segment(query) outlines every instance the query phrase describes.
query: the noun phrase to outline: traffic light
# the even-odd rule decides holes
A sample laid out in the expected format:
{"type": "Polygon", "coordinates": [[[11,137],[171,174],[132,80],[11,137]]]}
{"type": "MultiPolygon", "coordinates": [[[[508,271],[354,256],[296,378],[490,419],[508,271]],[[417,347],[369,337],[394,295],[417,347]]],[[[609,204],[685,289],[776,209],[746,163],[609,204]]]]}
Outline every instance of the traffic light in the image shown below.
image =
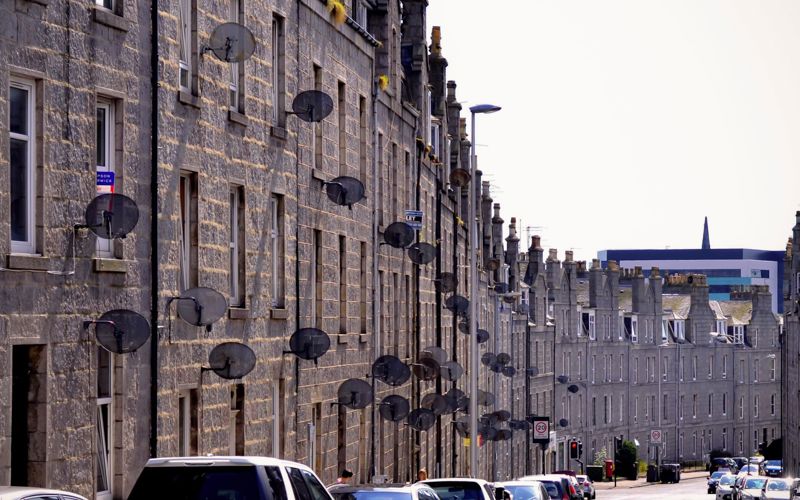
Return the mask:
{"type": "Polygon", "coordinates": [[[574,440],[573,440],[569,442],[570,450],[570,457],[571,459],[575,459],[579,458],[579,446],[578,441],[574,440]]]}
{"type": "Polygon", "coordinates": [[[579,457],[582,457],[582,441],[579,441],[578,444],[578,452],[577,452],[579,457]]]}

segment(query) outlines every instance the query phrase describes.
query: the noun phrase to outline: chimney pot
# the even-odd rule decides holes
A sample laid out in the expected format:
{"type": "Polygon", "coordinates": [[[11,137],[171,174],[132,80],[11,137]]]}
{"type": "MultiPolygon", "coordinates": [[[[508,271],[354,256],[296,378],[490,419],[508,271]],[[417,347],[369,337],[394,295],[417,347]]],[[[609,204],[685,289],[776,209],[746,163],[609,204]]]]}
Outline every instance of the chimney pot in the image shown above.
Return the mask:
{"type": "Polygon", "coordinates": [[[565,256],[564,261],[567,262],[572,262],[573,260],[573,251],[568,250],[566,251],[565,252],[565,256]]]}
{"type": "Polygon", "coordinates": [[[554,261],[558,260],[557,257],[557,249],[551,248],[550,250],[549,248],[549,253],[548,260],[554,261]]]}
{"type": "Polygon", "coordinates": [[[533,235],[532,238],[531,247],[535,250],[541,250],[540,242],[541,240],[539,235],[533,235]]]}
{"type": "Polygon", "coordinates": [[[600,268],[600,263],[599,259],[592,259],[592,264],[591,269],[595,269],[599,270],[600,268]]]}
{"type": "Polygon", "coordinates": [[[613,260],[609,260],[607,264],[609,270],[616,272],[619,272],[619,267],[617,261],[613,260]]]}
{"type": "Polygon", "coordinates": [[[650,278],[659,278],[660,276],[659,271],[659,267],[655,266],[651,268],[650,278]]]}

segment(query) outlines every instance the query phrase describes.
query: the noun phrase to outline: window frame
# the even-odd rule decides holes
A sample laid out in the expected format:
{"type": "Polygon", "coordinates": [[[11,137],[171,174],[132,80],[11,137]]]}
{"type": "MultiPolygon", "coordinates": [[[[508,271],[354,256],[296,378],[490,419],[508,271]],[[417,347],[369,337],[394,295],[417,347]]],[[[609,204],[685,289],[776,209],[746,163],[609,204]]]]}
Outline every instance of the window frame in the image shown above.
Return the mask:
{"type": "MultiPolygon", "coordinates": [[[[110,500],[113,494],[114,480],[114,425],[115,421],[114,408],[114,378],[115,361],[114,354],[97,345],[96,350],[97,356],[96,365],[97,388],[96,401],[97,411],[96,415],[97,443],[97,475],[102,476],[107,489],[95,491],[97,500],[110,500]],[[101,395],[100,389],[103,359],[107,360],[105,366],[107,371],[105,383],[109,394],[101,395]],[[102,412],[105,408],[105,420],[102,412]]],[[[100,488],[100,482],[96,481],[96,486],[100,488]]]]}
{"type": "Polygon", "coordinates": [[[196,0],[178,0],[178,28],[177,33],[179,49],[178,65],[179,67],[178,84],[179,90],[193,95],[197,95],[197,87],[196,83],[197,69],[196,53],[197,49],[196,22],[197,13],[196,8],[196,0]],[[183,55],[180,54],[183,49],[183,55]]]}
{"type": "MultiPolygon", "coordinates": [[[[244,114],[244,85],[243,87],[245,65],[242,63],[234,62],[230,63],[231,79],[229,83],[229,110],[236,113],[244,114]]],[[[243,25],[245,20],[244,11],[244,0],[230,0],[231,4],[231,8],[230,15],[231,21],[243,25]]]]}
{"type": "Polygon", "coordinates": [[[245,201],[244,188],[239,185],[231,184],[229,191],[229,226],[230,230],[229,237],[229,268],[230,282],[229,305],[233,307],[243,307],[245,303],[245,273],[244,268],[246,263],[245,252],[245,234],[244,221],[245,201]]]}
{"type": "Polygon", "coordinates": [[[274,125],[279,127],[283,127],[285,123],[285,91],[286,87],[285,66],[285,18],[276,12],[273,12],[271,22],[271,34],[272,52],[271,56],[272,72],[271,87],[272,85],[272,117],[274,125]]]}
{"type": "Polygon", "coordinates": [[[282,309],[286,307],[286,284],[285,261],[284,263],[286,242],[285,233],[285,200],[283,196],[273,192],[270,196],[270,233],[272,285],[271,290],[271,303],[273,308],[282,309]]]}
{"type": "Polygon", "coordinates": [[[179,187],[178,200],[180,221],[178,225],[180,231],[179,238],[179,264],[178,268],[179,276],[179,287],[182,292],[197,285],[197,265],[199,236],[198,201],[197,173],[182,170],[179,179],[179,187]]]}
{"type": "MultiPolygon", "coordinates": [[[[37,197],[37,158],[36,154],[37,142],[37,115],[36,110],[37,86],[35,80],[12,75],[10,79],[8,100],[9,104],[8,119],[9,147],[9,170],[11,170],[10,143],[13,140],[25,142],[27,148],[26,160],[25,191],[26,199],[25,230],[26,234],[24,240],[14,240],[12,228],[9,229],[10,249],[11,253],[28,254],[36,254],[37,241],[36,243],[37,197]],[[12,87],[27,92],[26,109],[27,129],[25,133],[11,131],[10,115],[11,111],[10,100],[12,87]]],[[[9,223],[11,223],[11,212],[10,208],[11,196],[11,182],[9,188],[9,223]]]]}
{"type": "MultiPolygon", "coordinates": [[[[105,165],[95,165],[96,174],[100,172],[113,172],[116,183],[115,132],[116,119],[114,102],[106,98],[98,97],[96,103],[96,118],[101,109],[105,112],[104,140],[103,142],[105,146],[104,157],[105,165]]],[[[114,241],[111,239],[106,239],[98,237],[96,240],[96,246],[97,256],[101,258],[114,258],[114,241]]],[[[95,158],[96,160],[100,157],[99,142],[96,135],[95,152],[95,158]]],[[[96,128],[99,132],[100,126],[96,121],[96,128]]],[[[116,186],[113,186],[112,192],[115,192],[116,186]]],[[[94,163],[101,163],[97,161],[94,163]]]]}

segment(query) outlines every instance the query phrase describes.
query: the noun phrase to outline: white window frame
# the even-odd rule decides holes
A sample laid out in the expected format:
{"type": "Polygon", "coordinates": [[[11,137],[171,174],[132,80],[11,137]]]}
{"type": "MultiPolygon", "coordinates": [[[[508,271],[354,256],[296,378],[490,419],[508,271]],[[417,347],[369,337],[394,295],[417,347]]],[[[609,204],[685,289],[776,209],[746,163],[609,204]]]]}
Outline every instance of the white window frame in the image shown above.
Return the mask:
{"type": "Polygon", "coordinates": [[[634,400],[634,409],[633,420],[634,424],[638,423],[638,407],[639,397],[635,395],[634,400]]]}
{"type": "Polygon", "coordinates": [[[668,358],[665,354],[665,356],[662,356],[662,381],[667,381],[668,379],[668,358]]]}
{"type": "Polygon", "coordinates": [[[753,375],[753,382],[758,382],[759,364],[760,364],[758,358],[756,358],[755,360],[754,358],[753,375]]]}
{"type": "Polygon", "coordinates": [[[725,335],[727,334],[727,324],[726,320],[722,319],[716,321],[716,331],[718,334],[725,335]]]}
{"type": "Polygon", "coordinates": [[[708,379],[712,379],[713,377],[714,355],[713,357],[713,353],[709,358],[709,362],[707,376],[708,379]]]}
{"type": "Polygon", "coordinates": [[[744,325],[733,325],[733,340],[734,344],[740,345],[744,344],[744,325]]]}
{"type": "Polygon", "coordinates": [[[631,315],[631,342],[636,343],[638,343],[638,320],[637,316],[633,315],[632,317],[631,315]]]}
{"type": "Polygon", "coordinates": [[[770,397],[770,414],[771,416],[775,416],[776,412],[776,394],[772,394],[770,397]]]}
{"type": "MultiPolygon", "coordinates": [[[[97,406],[96,421],[97,435],[97,475],[103,477],[107,488],[97,490],[95,498],[99,500],[112,499],[114,472],[113,468],[114,460],[114,424],[115,420],[113,400],[114,396],[114,371],[115,359],[112,353],[99,346],[95,349],[97,353],[97,367],[98,387],[100,383],[101,372],[100,368],[102,356],[107,358],[107,370],[105,383],[110,394],[104,395],[99,394],[99,387],[96,402],[97,406]],[[106,415],[104,424],[103,414],[104,409],[106,415]]],[[[99,481],[96,487],[101,488],[99,481]]]]}
{"type": "MultiPolygon", "coordinates": [[[[239,74],[239,63],[235,62],[230,63],[231,79],[229,83],[229,107],[231,111],[238,112],[239,108],[240,79],[239,74]]],[[[231,21],[240,24],[244,24],[240,14],[240,10],[241,0],[230,0],[231,4],[231,8],[230,17],[231,21]]]]}
{"type": "Polygon", "coordinates": [[[743,420],[744,418],[744,396],[740,396],[739,403],[739,420],[743,420]]]}
{"type": "Polygon", "coordinates": [[[775,381],[776,379],[776,359],[774,358],[770,358],[770,381],[775,381]]]}
{"type": "MultiPolygon", "coordinates": [[[[105,114],[105,125],[103,128],[105,149],[102,153],[104,165],[96,165],[96,172],[111,172],[116,174],[115,161],[115,150],[114,137],[115,123],[114,106],[111,101],[104,99],[98,99],[96,106],[96,112],[102,110],[105,114]]],[[[96,245],[97,253],[98,257],[105,258],[113,258],[113,240],[98,237],[96,245]]],[[[100,156],[101,152],[96,150],[96,159],[100,156]]],[[[100,148],[99,141],[94,147],[100,148]]]]}
{"type": "Polygon", "coordinates": [[[623,311],[619,311],[618,316],[618,340],[622,342],[624,335],[624,315],[623,311]]]}
{"type": "Polygon", "coordinates": [[[596,340],[596,333],[595,314],[594,310],[588,313],[588,318],[589,332],[588,332],[590,340],[596,340]]]}
{"type": "Polygon", "coordinates": [[[194,14],[192,7],[192,0],[179,0],[178,5],[179,12],[178,21],[179,64],[179,77],[178,81],[180,90],[187,92],[191,92],[192,86],[193,71],[192,24],[192,17],[194,14]]]}
{"type": "Polygon", "coordinates": [[[625,357],[624,353],[620,353],[620,364],[619,369],[620,367],[619,374],[619,381],[623,383],[624,377],[624,371],[625,357]]]}
{"type": "Polygon", "coordinates": [[[693,356],[692,361],[692,379],[693,381],[697,380],[697,372],[698,358],[697,356],[693,356]]]}
{"type": "Polygon", "coordinates": [[[440,142],[440,136],[441,124],[439,119],[434,117],[431,121],[431,151],[434,156],[441,159],[440,142]]]}
{"type": "Polygon", "coordinates": [[[692,418],[695,419],[697,418],[697,394],[693,394],[692,405],[692,418]]]}
{"type": "Polygon", "coordinates": [[[239,238],[240,234],[239,217],[242,207],[241,187],[237,185],[231,185],[229,192],[229,263],[230,287],[229,304],[232,306],[242,306],[240,283],[240,253],[241,251],[239,238]]]}
{"type": "Polygon", "coordinates": [[[106,9],[113,11],[115,7],[115,0],[95,0],[95,4],[106,9]]]}
{"type": "Polygon", "coordinates": [[[759,415],[759,408],[760,398],[758,394],[754,395],[753,409],[754,413],[753,417],[758,419],[759,415]]]}
{"type": "Polygon", "coordinates": [[[723,391],[722,394],[722,415],[725,416],[727,415],[727,393],[723,391]]]}
{"type": "Polygon", "coordinates": [[[727,354],[724,354],[722,360],[721,378],[726,380],[727,376],[727,354]]]}
{"type": "Polygon", "coordinates": [[[10,103],[10,88],[20,89],[27,93],[27,104],[26,108],[27,122],[27,129],[26,133],[10,132],[10,116],[9,120],[9,139],[18,140],[26,143],[27,147],[26,188],[26,234],[24,240],[15,240],[11,237],[11,253],[36,254],[36,202],[37,194],[36,185],[37,181],[36,176],[36,86],[33,80],[19,78],[12,76],[10,79],[9,98],[10,103]]]}
{"type": "Polygon", "coordinates": [[[661,327],[661,339],[662,343],[667,342],[668,342],[668,338],[669,320],[666,318],[662,318],[661,327]]]}
{"type": "Polygon", "coordinates": [[[285,90],[285,78],[281,67],[282,59],[285,48],[282,43],[285,31],[285,19],[274,12],[272,16],[271,32],[272,54],[271,53],[272,73],[272,116],[274,124],[281,124],[282,118],[283,107],[281,103],[281,95],[285,90]]]}
{"type": "Polygon", "coordinates": [[[713,416],[713,394],[709,392],[708,397],[708,416],[711,417],[713,416]]]}
{"type": "Polygon", "coordinates": [[[685,340],[685,320],[680,319],[675,321],[676,337],[681,340],[685,340]]]}
{"type": "Polygon", "coordinates": [[[282,196],[273,193],[270,198],[270,212],[271,224],[270,228],[271,248],[272,295],[272,307],[285,307],[285,274],[284,261],[280,256],[285,254],[284,219],[285,207],[281,205],[285,202],[282,196]]]}
{"type": "MultiPolygon", "coordinates": [[[[183,189],[184,198],[180,207],[181,212],[181,220],[179,224],[180,232],[179,245],[180,249],[179,264],[180,290],[183,291],[191,287],[192,282],[191,275],[192,238],[193,214],[192,210],[193,186],[191,173],[181,173],[179,181],[181,185],[179,189],[183,189]]],[[[179,194],[179,205],[181,202],[179,194]]]]}
{"type": "Polygon", "coordinates": [[[727,450],[727,428],[723,427],[721,432],[722,436],[722,450],[727,450]]]}
{"type": "Polygon", "coordinates": [[[679,397],[679,419],[682,420],[684,419],[684,407],[685,401],[684,396],[682,393],[679,397]]]}

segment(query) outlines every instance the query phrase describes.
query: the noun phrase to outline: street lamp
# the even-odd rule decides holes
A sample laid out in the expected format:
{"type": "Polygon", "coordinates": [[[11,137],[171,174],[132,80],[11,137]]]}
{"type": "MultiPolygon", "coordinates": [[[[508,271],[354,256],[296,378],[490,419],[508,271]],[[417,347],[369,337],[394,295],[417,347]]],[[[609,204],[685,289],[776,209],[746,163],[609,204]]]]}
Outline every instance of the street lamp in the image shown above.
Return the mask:
{"type": "MultiPolygon", "coordinates": [[[[470,366],[470,393],[469,404],[470,426],[470,473],[473,477],[477,477],[478,463],[477,433],[478,421],[477,415],[478,411],[477,397],[478,393],[478,372],[479,368],[478,353],[477,330],[478,275],[477,268],[477,220],[476,191],[479,187],[469,186],[469,228],[470,310],[469,320],[470,366]]],[[[470,174],[471,178],[475,179],[476,161],[475,115],[492,113],[501,110],[499,106],[488,104],[481,104],[470,107],[471,117],[471,135],[470,174]]]]}

